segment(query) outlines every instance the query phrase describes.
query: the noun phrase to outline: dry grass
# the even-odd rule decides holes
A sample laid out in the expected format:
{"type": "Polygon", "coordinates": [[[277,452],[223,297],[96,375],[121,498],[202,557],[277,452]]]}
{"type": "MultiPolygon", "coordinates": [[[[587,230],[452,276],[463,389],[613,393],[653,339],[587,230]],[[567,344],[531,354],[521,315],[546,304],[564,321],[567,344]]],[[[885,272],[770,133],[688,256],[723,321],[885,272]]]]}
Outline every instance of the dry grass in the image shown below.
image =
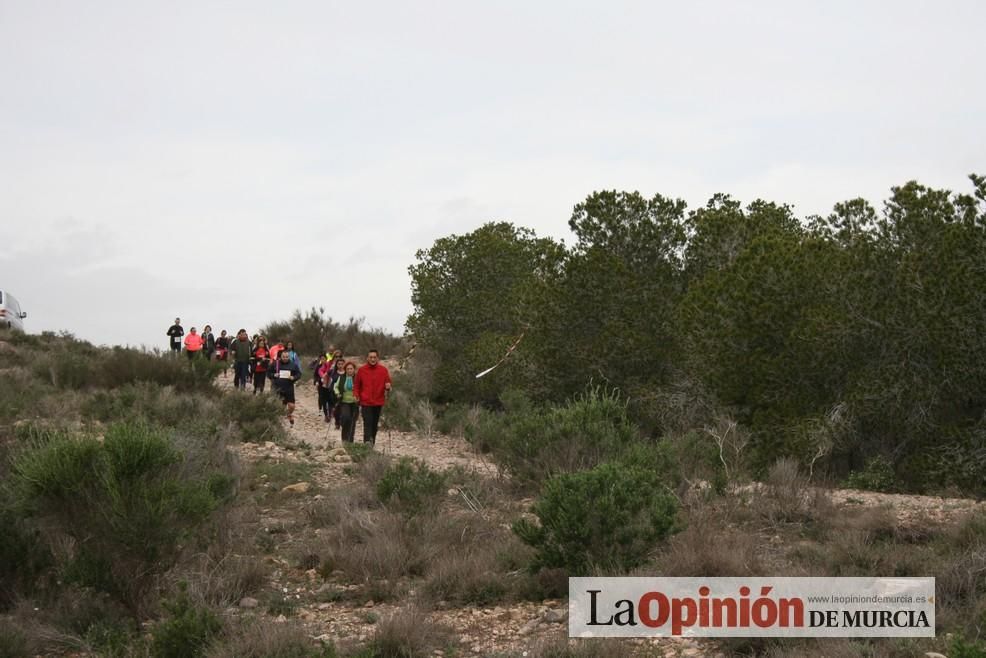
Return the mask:
{"type": "Polygon", "coordinates": [[[385,617],[378,622],[370,646],[373,658],[413,658],[431,656],[435,650],[443,650],[449,647],[454,637],[453,631],[431,620],[425,613],[415,606],[408,606],[397,611],[393,614],[385,617]]]}
{"type": "Polygon", "coordinates": [[[911,658],[924,655],[929,649],[927,641],[908,639],[889,639],[855,640],[844,638],[828,638],[813,640],[772,640],[762,655],[772,658],[816,658],[820,656],[827,658],[911,658]]]}
{"type": "Polygon", "coordinates": [[[326,541],[327,547],[320,553],[321,573],[328,578],[336,571],[342,571],[348,581],[366,584],[372,592],[370,598],[377,600],[394,598],[404,590],[402,579],[424,573],[424,561],[417,543],[409,533],[407,522],[401,515],[382,510],[374,514],[367,511],[355,512],[342,520],[332,535],[326,541]]]}
{"type": "Polygon", "coordinates": [[[244,597],[259,591],[267,580],[267,571],[263,561],[253,556],[237,555],[231,553],[217,560],[202,555],[190,565],[181,571],[181,580],[188,583],[188,594],[195,599],[214,606],[234,606],[244,597]]]}
{"type": "Polygon", "coordinates": [[[207,654],[208,658],[300,658],[314,655],[320,645],[308,637],[303,626],[293,623],[274,623],[268,620],[252,619],[227,629],[223,636],[207,654]]]}
{"type": "Polygon", "coordinates": [[[751,535],[718,527],[693,524],[672,538],[667,549],[656,559],[656,571],[661,574],[680,577],[695,576],[718,577],[737,576],[761,574],[765,572],[760,556],[762,549],[759,542],[751,535]]]}
{"type": "Polygon", "coordinates": [[[340,524],[345,519],[355,514],[378,508],[380,504],[375,493],[366,482],[359,482],[346,488],[329,491],[318,500],[311,501],[305,508],[304,512],[309,525],[315,528],[332,528],[340,524]]]}
{"type": "Polygon", "coordinates": [[[611,638],[595,640],[568,640],[560,639],[544,640],[538,643],[532,651],[524,653],[534,658],[630,658],[634,656],[653,655],[648,653],[646,648],[642,650],[628,641],[611,638]]]}

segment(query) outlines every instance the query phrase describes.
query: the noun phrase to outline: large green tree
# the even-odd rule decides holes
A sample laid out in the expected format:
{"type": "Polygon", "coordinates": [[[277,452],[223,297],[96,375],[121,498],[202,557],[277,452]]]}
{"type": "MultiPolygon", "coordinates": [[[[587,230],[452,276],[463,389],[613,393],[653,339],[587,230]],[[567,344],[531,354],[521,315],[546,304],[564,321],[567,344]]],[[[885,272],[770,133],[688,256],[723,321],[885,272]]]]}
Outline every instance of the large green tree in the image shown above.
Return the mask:
{"type": "Polygon", "coordinates": [[[434,394],[437,398],[470,401],[493,401],[504,388],[536,384],[535,365],[529,357],[529,351],[519,348],[505,365],[478,381],[475,375],[496,363],[521,334],[527,332],[537,317],[539,301],[545,297],[544,289],[552,286],[559,275],[564,257],[564,247],[549,239],[537,237],[533,231],[501,222],[487,224],[466,235],[453,235],[437,240],[430,249],[417,251],[417,263],[411,266],[413,312],[407,322],[407,328],[417,341],[435,351],[441,360],[435,373],[434,394]]]}
{"type": "Polygon", "coordinates": [[[680,260],[685,238],[684,222],[685,202],[657,195],[649,199],[636,192],[597,191],[575,207],[569,225],[577,239],[565,262],[564,272],[542,303],[532,342],[552,386],[552,397],[565,397],[584,387],[588,380],[621,388],[630,395],[666,378],[674,343],[672,328],[673,309],[681,293],[680,260]]]}

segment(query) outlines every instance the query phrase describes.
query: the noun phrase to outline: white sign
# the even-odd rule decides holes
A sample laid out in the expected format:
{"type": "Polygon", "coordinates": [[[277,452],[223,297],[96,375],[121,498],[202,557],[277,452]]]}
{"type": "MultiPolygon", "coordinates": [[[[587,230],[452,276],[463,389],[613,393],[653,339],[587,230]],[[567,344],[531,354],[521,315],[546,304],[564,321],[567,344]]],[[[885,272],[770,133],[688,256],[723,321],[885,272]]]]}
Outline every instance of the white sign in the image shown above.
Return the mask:
{"type": "Polygon", "coordinates": [[[657,637],[680,636],[703,637],[935,637],[935,578],[819,578],[758,577],[698,578],[569,578],[569,637],[657,637]]]}

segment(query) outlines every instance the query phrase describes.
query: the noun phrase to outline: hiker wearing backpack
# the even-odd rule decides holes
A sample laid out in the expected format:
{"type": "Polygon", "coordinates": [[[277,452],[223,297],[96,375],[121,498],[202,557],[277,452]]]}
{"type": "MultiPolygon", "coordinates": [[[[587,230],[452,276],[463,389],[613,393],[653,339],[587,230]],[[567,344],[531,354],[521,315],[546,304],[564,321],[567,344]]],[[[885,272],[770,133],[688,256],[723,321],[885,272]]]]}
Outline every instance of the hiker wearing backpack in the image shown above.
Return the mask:
{"type": "Polygon", "coordinates": [[[287,350],[280,350],[278,359],[272,363],[271,378],[272,387],[281,399],[286,411],[286,416],[292,428],[294,424],[293,412],[295,408],[295,383],[302,378],[302,374],[298,364],[292,361],[287,350]]]}

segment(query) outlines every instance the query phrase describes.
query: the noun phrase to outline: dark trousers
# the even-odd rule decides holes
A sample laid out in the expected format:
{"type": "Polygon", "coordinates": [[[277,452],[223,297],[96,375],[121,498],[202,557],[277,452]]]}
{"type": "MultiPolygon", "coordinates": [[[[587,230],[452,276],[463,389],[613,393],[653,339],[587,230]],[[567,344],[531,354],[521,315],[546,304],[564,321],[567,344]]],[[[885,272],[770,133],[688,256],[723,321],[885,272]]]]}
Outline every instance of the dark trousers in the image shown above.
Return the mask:
{"type": "Polygon", "coordinates": [[[341,435],[342,441],[350,443],[354,442],[356,424],[359,414],[359,406],[355,403],[339,403],[338,407],[341,426],[341,435]]]}
{"type": "Polygon", "coordinates": [[[180,355],[182,348],[181,343],[172,343],[170,348],[174,356],[176,357],[180,355]]]}
{"type": "Polygon", "coordinates": [[[267,373],[266,371],[254,371],[253,376],[254,392],[263,392],[265,388],[267,373]]]}
{"type": "Polygon", "coordinates": [[[331,391],[324,387],[318,385],[318,402],[319,410],[325,418],[329,418],[331,407],[330,403],[331,395],[331,391]]]}
{"type": "Polygon", "coordinates": [[[249,373],[249,362],[234,362],[234,387],[237,388],[245,389],[249,373]]]}
{"type": "Polygon", "coordinates": [[[380,417],[383,406],[361,406],[361,412],[363,419],[363,437],[364,443],[374,444],[380,417]]]}

